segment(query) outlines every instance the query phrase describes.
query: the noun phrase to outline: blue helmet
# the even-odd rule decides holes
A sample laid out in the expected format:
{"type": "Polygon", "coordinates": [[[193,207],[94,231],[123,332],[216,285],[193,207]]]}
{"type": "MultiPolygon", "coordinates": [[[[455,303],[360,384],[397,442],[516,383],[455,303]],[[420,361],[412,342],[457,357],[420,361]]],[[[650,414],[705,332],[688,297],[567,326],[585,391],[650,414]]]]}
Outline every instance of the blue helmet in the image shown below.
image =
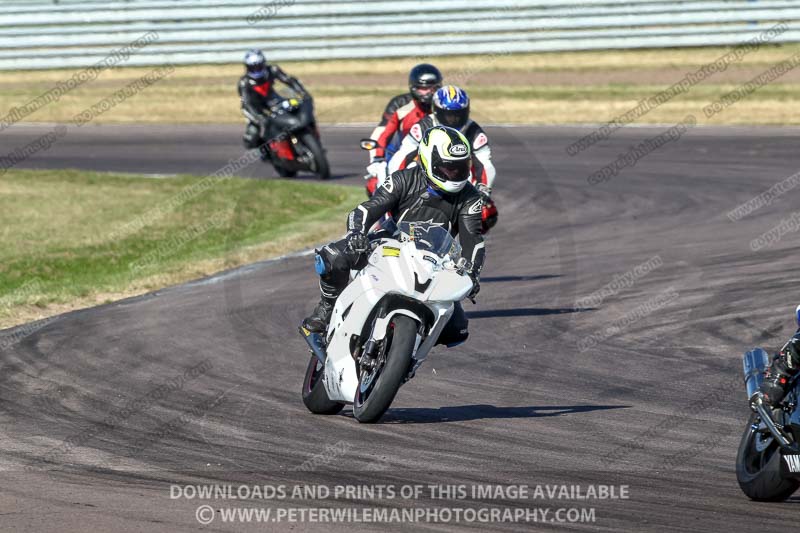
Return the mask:
{"type": "Polygon", "coordinates": [[[267,64],[266,59],[261,50],[256,49],[252,49],[245,54],[244,61],[246,68],[246,72],[249,77],[255,79],[260,79],[265,77],[267,64]]]}
{"type": "Polygon", "coordinates": [[[466,92],[462,89],[452,85],[448,85],[443,87],[436,92],[433,99],[433,111],[436,118],[442,125],[458,129],[462,128],[466,124],[469,119],[469,98],[466,92]]]}

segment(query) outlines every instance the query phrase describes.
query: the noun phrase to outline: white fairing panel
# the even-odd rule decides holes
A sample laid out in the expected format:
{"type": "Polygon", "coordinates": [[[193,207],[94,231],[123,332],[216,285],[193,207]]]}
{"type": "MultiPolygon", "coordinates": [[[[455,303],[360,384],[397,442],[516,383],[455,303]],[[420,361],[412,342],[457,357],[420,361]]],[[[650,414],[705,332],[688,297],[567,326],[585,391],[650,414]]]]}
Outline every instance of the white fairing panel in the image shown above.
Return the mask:
{"type": "Polygon", "coordinates": [[[472,280],[467,276],[460,275],[452,271],[441,271],[435,278],[427,295],[427,299],[431,301],[459,301],[466,297],[472,288],[472,280]]]}
{"type": "MultiPolygon", "coordinates": [[[[403,295],[423,303],[429,307],[437,319],[428,338],[418,346],[416,354],[418,366],[433,346],[441,330],[453,312],[453,302],[461,300],[471,289],[472,283],[468,276],[460,275],[453,270],[443,268],[440,257],[417,249],[414,243],[385,240],[371,254],[367,266],[358,273],[337,299],[328,331],[324,384],[330,399],[336,401],[353,402],[358,385],[355,361],[351,353],[351,338],[360,336],[371,313],[380,300],[388,293],[403,295]]],[[[380,331],[371,332],[374,339],[379,340],[383,338],[389,317],[384,321],[375,322],[375,328],[380,331]]],[[[398,312],[420,321],[413,312],[403,310],[398,312]]]]}

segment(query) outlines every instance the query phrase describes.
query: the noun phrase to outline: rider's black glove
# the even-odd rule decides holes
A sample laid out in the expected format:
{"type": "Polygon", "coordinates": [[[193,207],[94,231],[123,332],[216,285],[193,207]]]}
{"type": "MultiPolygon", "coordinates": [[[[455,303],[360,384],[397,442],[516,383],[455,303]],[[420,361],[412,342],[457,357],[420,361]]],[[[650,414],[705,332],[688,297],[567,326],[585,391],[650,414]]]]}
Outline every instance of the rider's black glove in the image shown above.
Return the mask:
{"type": "Polygon", "coordinates": [[[361,254],[366,252],[370,249],[370,244],[369,240],[365,234],[358,232],[352,232],[346,237],[347,249],[352,252],[361,254]]]}
{"type": "Polygon", "coordinates": [[[491,194],[492,189],[487,185],[483,183],[476,184],[476,188],[480,194],[485,204],[490,200],[491,194]]]}
{"type": "Polygon", "coordinates": [[[479,293],[480,289],[480,285],[479,278],[476,274],[469,272],[469,276],[473,283],[473,287],[467,297],[469,299],[475,304],[475,296],[479,293]]]}

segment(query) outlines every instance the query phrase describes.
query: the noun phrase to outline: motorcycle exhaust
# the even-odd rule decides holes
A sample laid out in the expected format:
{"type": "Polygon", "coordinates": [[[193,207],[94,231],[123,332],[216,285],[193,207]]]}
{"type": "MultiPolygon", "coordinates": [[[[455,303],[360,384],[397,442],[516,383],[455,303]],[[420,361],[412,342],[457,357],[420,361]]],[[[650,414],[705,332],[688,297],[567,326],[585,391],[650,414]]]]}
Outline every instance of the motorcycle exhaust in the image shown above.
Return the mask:
{"type": "Polygon", "coordinates": [[[323,337],[318,333],[311,332],[305,328],[300,326],[299,331],[308,344],[311,351],[318,359],[324,365],[327,356],[323,341],[323,337]]]}
{"type": "Polygon", "coordinates": [[[771,415],[761,400],[759,400],[754,406],[756,411],[767,428],[782,448],[788,448],[791,446],[791,442],[776,425],[771,415]]]}
{"type": "Polygon", "coordinates": [[[770,356],[766,351],[759,348],[744,353],[743,360],[744,381],[747,392],[747,396],[751,401],[751,407],[759,416],[761,420],[769,431],[780,445],[785,448],[791,445],[789,440],[777,426],[770,413],[761,398],[754,398],[754,394],[758,391],[761,384],[763,382],[766,369],[770,363],[770,356]]]}
{"type": "Polygon", "coordinates": [[[746,352],[743,357],[744,382],[746,387],[748,400],[758,391],[758,390],[764,379],[764,374],[770,362],[770,358],[767,352],[760,348],[746,352]]]}

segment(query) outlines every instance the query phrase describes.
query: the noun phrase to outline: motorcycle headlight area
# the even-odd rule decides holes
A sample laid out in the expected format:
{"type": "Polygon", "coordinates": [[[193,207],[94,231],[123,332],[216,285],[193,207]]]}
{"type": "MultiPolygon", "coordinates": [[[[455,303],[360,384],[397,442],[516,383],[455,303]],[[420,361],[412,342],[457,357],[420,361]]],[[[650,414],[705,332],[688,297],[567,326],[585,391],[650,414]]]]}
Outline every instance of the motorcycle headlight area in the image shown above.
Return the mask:
{"type": "Polygon", "coordinates": [[[417,263],[422,270],[430,274],[442,270],[442,260],[434,254],[428,252],[418,251],[417,256],[417,263]]]}

